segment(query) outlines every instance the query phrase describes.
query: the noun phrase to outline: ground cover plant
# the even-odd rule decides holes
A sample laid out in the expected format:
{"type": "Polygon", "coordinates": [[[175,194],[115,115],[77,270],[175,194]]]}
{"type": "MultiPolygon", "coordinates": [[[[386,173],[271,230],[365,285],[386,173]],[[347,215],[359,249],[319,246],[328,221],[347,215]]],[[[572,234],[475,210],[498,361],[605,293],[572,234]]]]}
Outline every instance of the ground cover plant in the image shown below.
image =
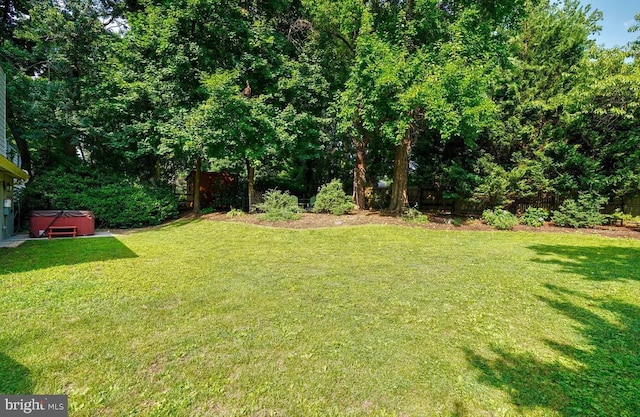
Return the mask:
{"type": "Polygon", "coordinates": [[[640,408],[640,332],[640,241],[576,234],[430,231],[419,228],[378,225],[307,230],[278,229],[244,224],[198,220],[175,222],[162,227],[112,238],[39,241],[0,251],[0,393],[68,393],[72,416],[116,415],[121,416],[480,416],[634,416],[640,408]]]}
{"type": "Polygon", "coordinates": [[[429,220],[427,215],[423,213],[418,209],[414,207],[408,209],[403,213],[402,217],[404,221],[411,223],[428,223],[429,220]]]}
{"type": "Polygon", "coordinates": [[[497,208],[493,210],[488,209],[482,212],[482,217],[483,221],[487,224],[497,229],[502,230],[510,230],[514,228],[518,223],[518,218],[507,210],[497,208]]]}
{"type": "Polygon", "coordinates": [[[528,207],[520,218],[519,221],[521,224],[533,227],[541,227],[549,215],[548,211],[542,208],[528,207]]]}

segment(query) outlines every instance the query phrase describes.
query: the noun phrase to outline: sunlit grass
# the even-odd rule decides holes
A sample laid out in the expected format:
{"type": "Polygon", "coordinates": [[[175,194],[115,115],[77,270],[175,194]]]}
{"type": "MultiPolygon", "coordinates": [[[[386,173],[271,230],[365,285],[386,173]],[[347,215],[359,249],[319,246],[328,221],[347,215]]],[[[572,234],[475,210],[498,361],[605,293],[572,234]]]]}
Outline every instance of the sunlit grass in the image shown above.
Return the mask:
{"type": "Polygon", "coordinates": [[[635,415],[640,406],[640,362],[636,355],[640,340],[640,242],[571,234],[435,231],[394,226],[364,226],[298,231],[231,223],[192,221],[113,238],[32,242],[0,252],[0,393],[68,393],[73,416],[118,415],[201,416],[429,416],[524,415],[528,416],[635,415]]]}

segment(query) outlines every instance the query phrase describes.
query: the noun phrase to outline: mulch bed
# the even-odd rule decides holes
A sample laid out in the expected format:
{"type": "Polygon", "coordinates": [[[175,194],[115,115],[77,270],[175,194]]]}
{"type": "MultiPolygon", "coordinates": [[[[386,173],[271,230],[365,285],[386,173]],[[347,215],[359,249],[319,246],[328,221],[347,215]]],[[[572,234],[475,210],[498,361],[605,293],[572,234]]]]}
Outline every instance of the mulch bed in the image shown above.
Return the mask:
{"type": "MultiPolygon", "coordinates": [[[[408,227],[418,227],[431,230],[487,231],[497,230],[472,217],[462,219],[462,224],[454,224],[458,218],[445,215],[429,215],[430,222],[426,223],[409,223],[399,217],[391,216],[372,211],[365,211],[342,216],[334,216],[329,214],[301,213],[301,220],[270,222],[262,220],[255,214],[246,214],[242,216],[228,218],[225,213],[215,213],[199,216],[203,219],[213,221],[222,221],[254,224],[271,227],[297,229],[307,229],[375,224],[398,225],[408,227]]],[[[538,228],[520,225],[515,227],[514,231],[558,233],[572,233],[593,234],[618,238],[640,239],[640,229],[636,228],[619,226],[601,226],[591,229],[560,228],[548,222],[538,228]]],[[[194,215],[186,215],[191,218],[194,215]]]]}

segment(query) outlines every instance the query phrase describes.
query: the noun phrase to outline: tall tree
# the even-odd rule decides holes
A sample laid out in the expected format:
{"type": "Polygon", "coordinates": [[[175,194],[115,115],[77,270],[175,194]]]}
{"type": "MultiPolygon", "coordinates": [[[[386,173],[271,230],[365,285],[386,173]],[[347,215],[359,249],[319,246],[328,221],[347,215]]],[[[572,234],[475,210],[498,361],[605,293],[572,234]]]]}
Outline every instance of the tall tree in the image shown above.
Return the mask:
{"type": "Polygon", "coordinates": [[[239,74],[235,72],[220,72],[211,77],[204,83],[210,95],[208,100],[198,107],[186,121],[186,145],[202,150],[206,157],[218,159],[225,159],[236,165],[245,165],[248,185],[248,203],[251,211],[253,208],[255,170],[265,158],[274,157],[281,151],[280,141],[282,136],[278,134],[278,128],[274,121],[277,117],[273,107],[266,103],[264,96],[249,97],[246,91],[239,88],[239,74]]]}
{"type": "Polygon", "coordinates": [[[8,108],[9,124],[27,167],[32,173],[48,169],[53,165],[63,165],[76,164],[82,158],[86,159],[85,146],[92,141],[84,111],[89,107],[90,97],[86,94],[100,78],[102,64],[106,58],[106,45],[117,37],[108,29],[109,23],[122,14],[123,8],[118,1],[93,1],[70,0],[65,2],[4,2],[3,29],[6,35],[0,53],[2,60],[12,73],[8,87],[8,108]]]}
{"type": "Polygon", "coordinates": [[[527,17],[508,31],[512,53],[508,66],[498,73],[493,91],[501,116],[500,120],[491,131],[485,151],[492,162],[484,169],[480,169],[481,180],[475,194],[481,196],[496,183],[490,176],[495,177],[495,165],[502,167],[502,176],[506,188],[500,204],[534,196],[539,193],[554,190],[562,194],[589,188],[589,184],[581,183],[589,175],[581,176],[576,173],[597,172],[596,161],[580,152],[568,135],[566,121],[575,98],[584,92],[586,85],[591,82],[585,71],[585,66],[589,59],[588,53],[595,46],[588,36],[598,29],[597,23],[601,14],[581,5],[578,1],[569,0],[560,5],[547,1],[526,3],[527,17]]]}
{"type": "MultiPolygon", "coordinates": [[[[367,2],[355,48],[356,58],[352,75],[353,82],[347,84],[344,97],[358,97],[354,92],[368,98],[351,100],[351,111],[347,108],[343,113],[351,120],[353,133],[364,130],[368,135],[375,134],[395,148],[394,181],[390,210],[398,212],[407,205],[407,190],[410,152],[417,139],[423,132],[434,131],[446,136],[457,134],[475,135],[482,127],[486,116],[478,117],[489,110],[490,104],[477,79],[478,71],[467,68],[488,68],[497,47],[503,43],[502,37],[496,35],[496,30],[512,23],[511,17],[522,3],[513,0],[497,6],[487,3],[449,1],[399,2],[367,2]],[[458,100],[456,94],[461,94],[468,100],[458,100]],[[447,104],[436,108],[433,103],[447,104]],[[480,57],[482,64],[477,63],[480,57]]],[[[363,169],[357,169],[355,175],[357,189],[358,177],[363,169]]],[[[367,137],[359,143],[368,143],[367,137]]]]}

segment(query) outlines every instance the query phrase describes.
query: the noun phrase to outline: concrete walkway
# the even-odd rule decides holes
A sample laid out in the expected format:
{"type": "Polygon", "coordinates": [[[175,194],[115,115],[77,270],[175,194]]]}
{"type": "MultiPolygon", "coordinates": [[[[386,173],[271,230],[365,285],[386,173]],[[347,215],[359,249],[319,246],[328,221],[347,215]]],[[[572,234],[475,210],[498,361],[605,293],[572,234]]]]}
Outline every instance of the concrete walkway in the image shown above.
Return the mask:
{"type": "MultiPolygon", "coordinates": [[[[8,238],[0,241],[0,248],[13,248],[17,247],[26,241],[45,241],[50,240],[45,237],[43,238],[32,238],[27,234],[18,234],[8,238]]],[[[94,235],[84,236],[77,236],[75,239],[97,238],[104,237],[113,237],[110,231],[98,231],[94,235]]],[[[73,237],[57,237],[52,239],[58,240],[61,239],[74,239],[73,237]]]]}

